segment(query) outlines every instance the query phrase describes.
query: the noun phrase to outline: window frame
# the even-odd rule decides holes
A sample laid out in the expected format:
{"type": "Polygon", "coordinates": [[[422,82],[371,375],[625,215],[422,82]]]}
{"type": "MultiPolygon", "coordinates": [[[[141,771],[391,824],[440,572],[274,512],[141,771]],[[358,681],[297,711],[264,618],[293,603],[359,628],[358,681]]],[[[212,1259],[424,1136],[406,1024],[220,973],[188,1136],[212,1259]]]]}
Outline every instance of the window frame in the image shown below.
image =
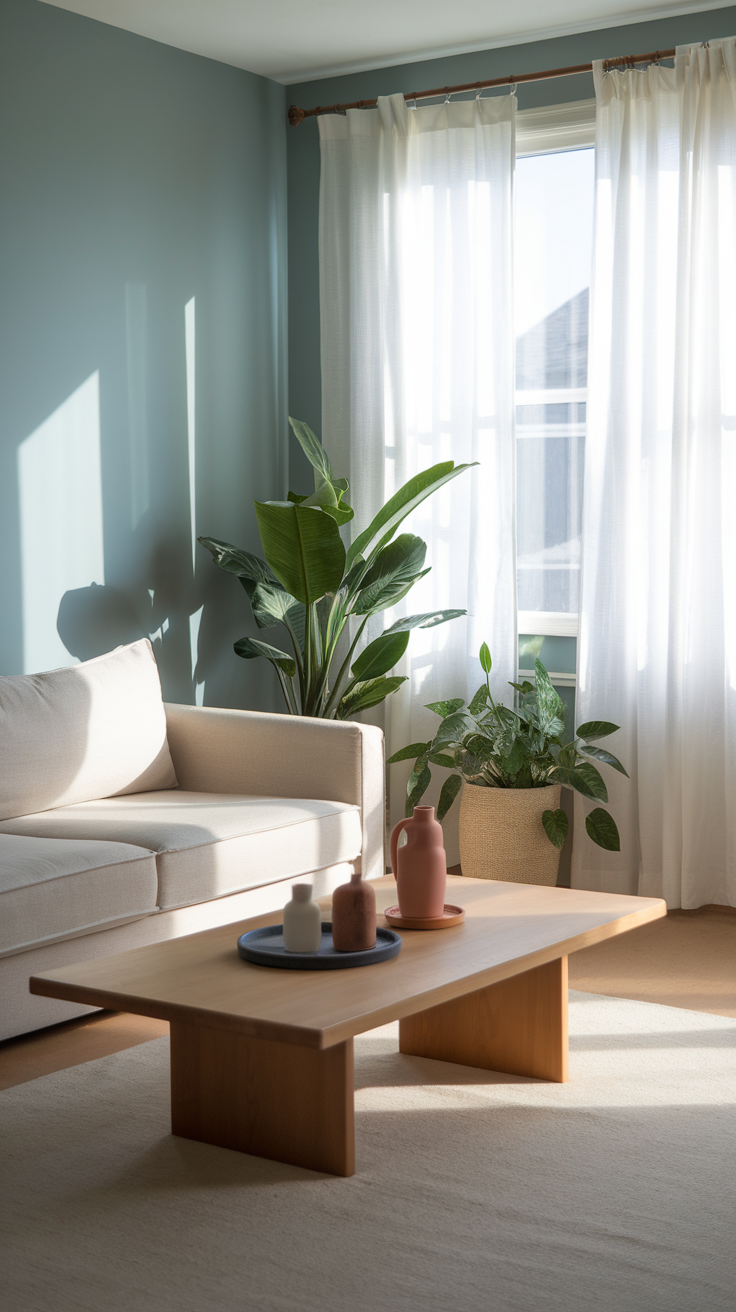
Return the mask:
{"type": "MultiPolygon", "coordinates": [[[[516,159],[545,154],[557,154],[574,150],[595,148],[595,126],[596,98],[582,100],[518,111],[516,117],[516,159]]],[[[521,635],[531,634],[547,637],[577,637],[579,630],[579,613],[532,611],[518,611],[517,632],[521,635]]]]}

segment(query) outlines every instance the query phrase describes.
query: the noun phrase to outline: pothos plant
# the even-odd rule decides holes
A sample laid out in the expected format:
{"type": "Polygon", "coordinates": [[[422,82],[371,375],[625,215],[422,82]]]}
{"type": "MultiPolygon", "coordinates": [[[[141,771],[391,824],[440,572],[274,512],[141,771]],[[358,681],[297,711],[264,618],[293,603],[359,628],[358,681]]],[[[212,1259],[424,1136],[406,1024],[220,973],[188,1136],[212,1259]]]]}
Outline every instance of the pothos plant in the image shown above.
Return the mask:
{"type": "Polygon", "coordinates": [[[347,550],[339,530],[355,516],[346,499],[348,480],[335,477],[323,446],[305,423],[290,419],[292,428],[314,471],[315,491],[310,495],[288,494],[287,501],[254,502],[264,559],[215,538],[199,537],[219,567],[238,577],[249,599],[258,629],[284,625],[291,653],[254,637],[243,637],[233,645],[236,653],[245,659],[266,658],[275,669],[289,713],[321,718],[350,719],[357,713],[380,703],[406,680],[401,676],[385,677],[406,651],[411,629],[432,627],[467,613],[460,609],[439,610],[401,618],[357,653],[369,619],[400,601],[425,573],[426,543],[410,532],[394,536],[401,522],[426,498],[471,466],[446,461],[416,475],[394,494],[347,550]],[[338,645],[344,634],[344,657],[336,671],[338,645]]]}
{"type": "MultiPolygon", "coordinates": [[[[494,701],[490,690],[491,654],[485,642],[480,649],[480,662],[486,678],[467,706],[461,698],[427,704],[442,720],[432,741],[411,744],[389,757],[389,764],[411,759],[416,760],[407,785],[407,816],[420,800],[431,781],[431,763],[457,771],[445,779],[438,802],[437,817],[443,819],[465,780],[469,785],[498,788],[536,788],[558,783],[573,789],[589,800],[608,803],[607,786],[595,763],[607,765],[629,777],[617,757],[594,743],[616,732],[619,726],[607,721],[589,721],[579,726],[572,741],[564,742],[565,708],[542,661],[535,659],[535,682],[511,683],[516,695],[513,709],[494,701]]],[[[620,851],[619,831],[610,813],[598,806],[586,816],[586,829],[593,842],[607,850],[620,851]]],[[[562,809],[544,811],[541,823],[551,843],[561,850],[568,832],[568,817],[562,809]]]]}

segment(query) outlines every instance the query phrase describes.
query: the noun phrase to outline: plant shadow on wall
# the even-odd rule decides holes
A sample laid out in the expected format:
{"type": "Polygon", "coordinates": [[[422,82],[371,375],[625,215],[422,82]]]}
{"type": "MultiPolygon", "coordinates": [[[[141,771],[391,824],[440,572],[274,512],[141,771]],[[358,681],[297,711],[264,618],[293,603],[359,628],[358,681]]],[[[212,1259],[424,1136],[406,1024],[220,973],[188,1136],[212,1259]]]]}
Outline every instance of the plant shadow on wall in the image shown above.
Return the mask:
{"type": "Polygon", "coordinates": [[[429,628],[466,614],[464,610],[444,610],[402,617],[356,654],[369,619],[400,602],[425,573],[426,542],[409,532],[395,536],[398,526],[422,501],[471,466],[446,461],[416,475],[397,491],[347,550],[340,531],[355,517],[347,501],[348,480],[335,477],[324,449],[305,423],[291,419],[291,426],[314,471],[315,491],[310,495],[288,494],[288,501],[254,502],[265,560],[215,538],[199,537],[219,567],[238,577],[250,601],[253,616],[259,629],[284,626],[292,652],[246,636],[234,644],[235,653],[246,659],[266,658],[277,672],[288,713],[321,718],[351,719],[359,712],[379,704],[405,681],[405,676],[385,677],[405,653],[412,628],[429,628]],[[348,650],[337,668],[346,641],[348,650]]]}
{"type": "MultiPolygon", "coordinates": [[[[431,764],[452,770],[441,788],[436,818],[442,820],[463,787],[460,821],[461,866],[465,875],[555,883],[558,857],[568,833],[568,816],[560,807],[561,787],[572,788],[588,801],[608,803],[608,790],[596,763],[605,765],[629,777],[619,759],[596,743],[616,732],[619,726],[607,721],[590,721],[579,726],[573,739],[565,743],[565,708],[540,658],[535,659],[535,680],[511,684],[516,697],[513,708],[494,701],[490,689],[491,654],[485,642],[480,649],[480,662],[486,678],[467,706],[461,697],[432,703],[426,707],[442,719],[433,740],[408,745],[389,758],[389,764],[415,760],[407,785],[407,816],[420,801],[431,781],[431,764]],[[516,827],[516,833],[496,862],[492,853],[501,826],[516,827]],[[530,870],[530,855],[523,850],[525,830],[529,831],[538,869],[530,870]],[[488,840],[479,844],[486,851],[478,853],[478,827],[484,824],[489,828],[488,840]]],[[[586,830],[592,841],[605,850],[620,851],[620,837],[611,813],[598,806],[586,815],[586,830]]]]}
{"type": "Polygon", "coordinates": [[[61,597],[57,620],[57,631],[68,652],[82,662],[91,659],[120,645],[126,645],[146,636],[130,599],[116,588],[93,583],[88,587],[69,590],[61,597]]]}

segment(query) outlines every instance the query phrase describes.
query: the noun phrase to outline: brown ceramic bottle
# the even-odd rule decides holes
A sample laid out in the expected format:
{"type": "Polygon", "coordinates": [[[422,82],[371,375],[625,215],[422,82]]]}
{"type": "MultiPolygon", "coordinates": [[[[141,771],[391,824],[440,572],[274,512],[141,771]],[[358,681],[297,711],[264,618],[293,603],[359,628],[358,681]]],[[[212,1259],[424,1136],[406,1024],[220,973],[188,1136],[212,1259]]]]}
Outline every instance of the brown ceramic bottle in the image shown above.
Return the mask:
{"type": "Polygon", "coordinates": [[[412,817],[400,821],[393,829],[390,842],[391,865],[397,882],[399,908],[402,916],[418,918],[440,918],[443,913],[447,874],[442,826],[435,819],[433,806],[415,806],[412,817]],[[399,849],[398,842],[402,830],[406,832],[407,844],[399,849]]]}
{"type": "Polygon", "coordinates": [[[342,952],[367,950],[376,947],[376,901],[374,888],[362,879],[361,873],[352,874],[351,881],[336,888],[332,896],[332,936],[335,949],[342,952]]]}

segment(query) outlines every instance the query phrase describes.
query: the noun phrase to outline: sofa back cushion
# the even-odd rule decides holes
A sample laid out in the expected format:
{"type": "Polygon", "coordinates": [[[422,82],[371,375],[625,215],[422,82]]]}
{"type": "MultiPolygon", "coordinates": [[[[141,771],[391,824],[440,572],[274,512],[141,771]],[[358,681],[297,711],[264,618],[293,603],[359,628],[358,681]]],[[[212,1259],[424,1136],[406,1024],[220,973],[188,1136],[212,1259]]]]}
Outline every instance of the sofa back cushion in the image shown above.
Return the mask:
{"type": "Polygon", "coordinates": [[[78,665],[34,675],[0,677],[0,820],[60,806],[123,794],[177,787],[177,781],[167,742],[165,715],[157,666],[147,638],[78,665]]]}

